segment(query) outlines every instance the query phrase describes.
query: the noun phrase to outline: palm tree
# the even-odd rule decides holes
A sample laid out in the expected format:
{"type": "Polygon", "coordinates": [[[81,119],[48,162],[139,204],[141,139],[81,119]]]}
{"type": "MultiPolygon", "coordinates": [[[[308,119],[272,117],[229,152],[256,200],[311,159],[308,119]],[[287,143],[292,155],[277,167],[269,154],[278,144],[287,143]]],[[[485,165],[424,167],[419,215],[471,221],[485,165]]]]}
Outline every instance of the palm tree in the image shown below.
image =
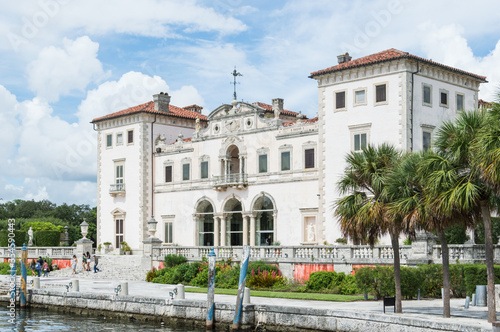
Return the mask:
{"type": "Polygon", "coordinates": [[[363,240],[373,246],[376,240],[382,235],[389,233],[394,254],[394,265],[396,312],[402,313],[400,273],[399,236],[402,232],[401,224],[393,219],[388,212],[388,201],[385,191],[387,176],[401,154],[392,146],[384,144],[378,147],[368,146],[361,152],[350,152],[346,157],[347,166],[338,184],[340,195],[346,195],[335,203],[335,213],[339,218],[340,227],[344,236],[349,238],[356,242],[363,240]]]}
{"type": "MultiPolygon", "coordinates": [[[[486,174],[478,165],[481,161],[477,143],[480,139],[480,134],[489,128],[487,112],[482,111],[475,111],[471,112],[461,112],[455,122],[445,122],[436,135],[436,147],[438,152],[453,170],[447,174],[446,182],[441,183],[444,190],[441,194],[440,210],[450,213],[454,210],[472,214],[482,217],[485,231],[485,254],[488,280],[487,285],[488,321],[492,322],[496,320],[496,310],[494,292],[494,277],[492,231],[491,222],[491,208],[496,206],[493,202],[494,195],[491,189],[484,180],[486,174]]],[[[488,159],[484,157],[483,162],[488,159]]]]}
{"type": "Polygon", "coordinates": [[[390,176],[388,182],[388,194],[392,201],[390,212],[402,219],[403,227],[410,230],[421,230],[437,233],[440,239],[442,252],[443,284],[444,295],[443,300],[443,317],[450,318],[450,283],[448,246],[445,234],[446,228],[453,224],[460,223],[465,223],[467,219],[456,209],[446,210],[443,206],[442,194],[443,190],[442,184],[447,184],[447,178],[453,170],[445,159],[429,151],[420,153],[412,153],[405,155],[390,176]]]}

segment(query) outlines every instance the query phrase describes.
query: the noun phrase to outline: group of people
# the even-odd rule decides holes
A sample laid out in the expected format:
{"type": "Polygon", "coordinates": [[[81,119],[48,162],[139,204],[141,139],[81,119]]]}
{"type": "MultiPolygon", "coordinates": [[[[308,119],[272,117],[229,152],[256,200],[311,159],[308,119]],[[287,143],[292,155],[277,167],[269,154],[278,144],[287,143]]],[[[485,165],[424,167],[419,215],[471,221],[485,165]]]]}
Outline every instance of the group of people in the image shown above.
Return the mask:
{"type": "MultiPolygon", "coordinates": [[[[91,256],[89,252],[88,251],[85,253],[83,253],[82,258],[82,263],[83,271],[91,271],[90,267],[91,259],[92,261],[91,256]]],[[[95,255],[93,255],[94,263],[94,273],[96,273],[100,271],[98,267],[98,257],[95,255]]],[[[76,274],[77,260],[77,259],[76,255],[73,255],[72,263],[73,273],[74,274],[76,274]]]]}
{"type": "Polygon", "coordinates": [[[40,255],[38,260],[32,260],[31,263],[30,268],[32,272],[32,275],[35,276],[41,277],[42,275],[42,271],[44,277],[48,277],[49,269],[49,267],[48,262],[43,260],[41,256],[40,255]]]}

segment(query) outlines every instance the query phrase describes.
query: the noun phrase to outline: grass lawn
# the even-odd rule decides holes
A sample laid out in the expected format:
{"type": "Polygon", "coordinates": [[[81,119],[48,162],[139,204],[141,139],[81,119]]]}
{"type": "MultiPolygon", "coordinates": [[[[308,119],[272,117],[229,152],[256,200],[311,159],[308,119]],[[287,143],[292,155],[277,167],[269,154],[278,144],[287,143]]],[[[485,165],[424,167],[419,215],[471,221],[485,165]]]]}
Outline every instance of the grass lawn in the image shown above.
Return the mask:
{"type": "MultiPolygon", "coordinates": [[[[332,301],[339,302],[349,302],[353,301],[362,300],[364,296],[352,295],[326,294],[318,293],[310,293],[288,292],[279,292],[250,290],[251,296],[259,297],[278,298],[296,299],[309,300],[332,301]]],[[[237,289],[223,289],[215,288],[215,294],[233,295],[237,295],[237,289]]],[[[191,287],[186,287],[184,292],[199,293],[207,293],[207,288],[191,287]]]]}

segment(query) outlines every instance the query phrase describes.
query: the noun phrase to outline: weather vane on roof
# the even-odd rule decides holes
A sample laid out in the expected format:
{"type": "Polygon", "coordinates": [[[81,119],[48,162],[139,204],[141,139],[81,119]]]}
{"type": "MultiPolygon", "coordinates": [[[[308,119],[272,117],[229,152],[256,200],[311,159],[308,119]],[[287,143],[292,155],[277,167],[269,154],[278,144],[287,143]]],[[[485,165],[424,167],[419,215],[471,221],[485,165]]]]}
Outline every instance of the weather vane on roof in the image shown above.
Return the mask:
{"type": "Polygon", "coordinates": [[[244,76],[241,73],[237,72],[236,67],[235,65],[233,72],[232,71],[233,78],[234,78],[232,83],[234,87],[233,99],[236,100],[237,98],[236,89],[236,85],[240,83],[238,82],[236,82],[236,77],[239,76],[244,76]]]}

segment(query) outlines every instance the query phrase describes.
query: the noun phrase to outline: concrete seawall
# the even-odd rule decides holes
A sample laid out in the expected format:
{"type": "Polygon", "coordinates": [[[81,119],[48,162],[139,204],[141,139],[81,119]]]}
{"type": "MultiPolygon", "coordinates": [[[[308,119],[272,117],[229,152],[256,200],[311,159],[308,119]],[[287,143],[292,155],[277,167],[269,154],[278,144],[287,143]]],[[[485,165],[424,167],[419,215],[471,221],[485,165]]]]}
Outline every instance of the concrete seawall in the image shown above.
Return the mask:
{"type": "MultiPolygon", "coordinates": [[[[247,329],[265,329],[271,331],[299,331],[304,330],[327,331],[416,331],[420,332],[429,331],[452,331],[483,332],[492,330],[480,324],[466,324],[452,320],[430,319],[424,316],[386,314],[367,312],[299,307],[280,305],[251,304],[244,305],[243,322],[242,326],[247,329]]],[[[206,314],[206,301],[183,299],[185,300],[171,300],[163,298],[156,298],[136,296],[119,296],[107,294],[80,292],[68,292],[45,289],[32,289],[29,298],[32,305],[52,309],[101,315],[133,317],[138,319],[180,322],[189,325],[204,326],[206,314]]],[[[216,310],[215,314],[216,326],[226,328],[232,323],[235,306],[227,303],[216,303],[216,310]]],[[[10,297],[2,295],[0,302],[7,302],[10,297]]]]}

